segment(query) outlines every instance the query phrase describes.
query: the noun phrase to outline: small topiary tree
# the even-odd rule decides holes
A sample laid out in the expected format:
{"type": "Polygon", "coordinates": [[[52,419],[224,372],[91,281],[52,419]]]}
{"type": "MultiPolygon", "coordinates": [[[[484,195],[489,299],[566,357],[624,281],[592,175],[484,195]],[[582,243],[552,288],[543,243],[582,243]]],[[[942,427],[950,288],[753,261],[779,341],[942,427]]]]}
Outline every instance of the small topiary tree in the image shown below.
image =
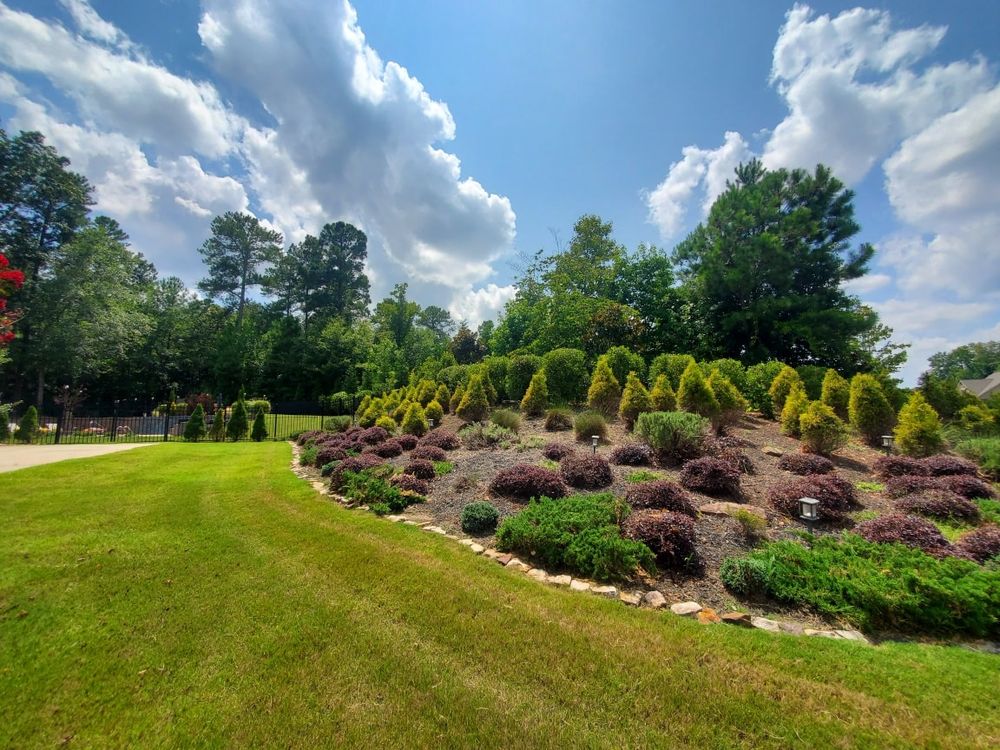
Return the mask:
{"type": "Polygon", "coordinates": [[[499,511],[490,502],[478,501],[468,504],[463,508],[461,516],[461,525],[464,532],[478,536],[485,535],[493,532],[499,520],[499,511]]]}
{"type": "Polygon", "coordinates": [[[186,424],[183,435],[185,441],[196,442],[205,437],[207,433],[205,422],[205,413],[202,404],[198,403],[186,424]]]}
{"type": "Polygon", "coordinates": [[[619,408],[619,414],[625,423],[627,428],[631,430],[639,414],[655,410],[652,398],[635,371],[630,371],[627,377],[619,408]]]}
{"type": "Polygon", "coordinates": [[[719,370],[714,370],[708,378],[707,385],[714,395],[719,405],[719,410],[716,419],[716,425],[720,430],[740,422],[748,407],[748,403],[733,383],[719,370]]]}
{"type": "Polygon", "coordinates": [[[250,428],[249,417],[247,410],[245,399],[241,390],[240,396],[233,407],[227,427],[226,434],[228,439],[237,441],[245,437],[250,428]]]}
{"type": "Polygon", "coordinates": [[[822,384],[820,401],[830,407],[839,418],[845,421],[849,418],[848,411],[850,396],[850,383],[844,378],[831,368],[826,371],[822,384]]]}
{"type": "Polygon", "coordinates": [[[802,413],[799,419],[800,435],[803,447],[807,452],[827,456],[848,442],[848,431],[847,427],[830,406],[820,401],[812,401],[802,413]]]}
{"type": "Polygon", "coordinates": [[[538,370],[531,378],[530,383],[521,401],[521,410],[529,416],[534,417],[541,416],[545,411],[549,400],[548,396],[547,377],[544,370],[538,370]]]}
{"type": "Polygon", "coordinates": [[[29,406],[21,419],[15,432],[15,438],[18,442],[27,443],[33,443],[37,438],[39,431],[39,422],[37,410],[35,406],[29,406]]]}
{"type": "Polygon", "coordinates": [[[216,442],[221,442],[225,440],[227,432],[227,427],[225,417],[225,410],[222,408],[218,408],[215,413],[209,435],[212,440],[216,442]]]}
{"type": "Polygon", "coordinates": [[[416,400],[420,403],[422,407],[426,407],[435,396],[436,390],[436,385],[434,381],[425,378],[418,383],[417,388],[416,400]]]}
{"type": "Polygon", "coordinates": [[[417,436],[422,436],[428,431],[429,427],[424,409],[418,402],[412,402],[408,408],[401,424],[401,431],[404,433],[417,436]]]}
{"type": "Polygon", "coordinates": [[[715,419],[719,412],[719,403],[708,384],[700,367],[692,360],[681,377],[677,393],[677,406],[681,410],[697,414],[710,419],[715,419]]]}
{"type": "Polygon", "coordinates": [[[450,412],[455,413],[464,397],[465,389],[460,383],[453,392],[449,404],[449,408],[450,412]]]}
{"type": "Polygon", "coordinates": [[[881,436],[893,426],[894,412],[877,379],[869,374],[860,373],[852,377],[848,410],[851,427],[857,431],[869,445],[879,445],[881,436]]]}
{"type": "Polygon", "coordinates": [[[679,387],[680,380],[683,374],[690,365],[695,362],[694,358],[687,354],[661,354],[654,359],[650,367],[649,374],[650,379],[654,381],[662,374],[666,375],[671,387],[676,391],[679,387]]]}
{"type": "Polygon", "coordinates": [[[256,442],[260,442],[267,438],[268,434],[266,423],[265,413],[261,408],[256,412],[251,429],[251,439],[256,442]]]}
{"type": "Polygon", "coordinates": [[[489,400],[486,392],[481,373],[470,377],[468,388],[464,394],[461,402],[455,412],[464,422],[478,422],[487,418],[489,411],[489,400]]]}
{"type": "Polygon", "coordinates": [[[450,405],[451,393],[446,384],[441,383],[437,389],[433,400],[438,402],[442,409],[446,411],[450,409],[450,405]]]}
{"type": "Polygon", "coordinates": [[[915,390],[899,413],[899,420],[894,432],[897,447],[905,455],[913,457],[925,457],[938,452],[942,449],[944,441],[942,436],[940,419],[937,413],[919,390],[915,390]]]}
{"type": "Polygon", "coordinates": [[[795,383],[784,401],[783,407],[780,413],[781,430],[783,434],[797,438],[800,434],[800,417],[808,406],[809,402],[808,396],[804,387],[801,383],[795,383]]]}
{"type": "Polygon", "coordinates": [[[615,377],[605,357],[600,357],[596,365],[588,392],[587,403],[592,410],[597,411],[607,417],[613,416],[617,411],[621,397],[621,387],[619,382],[615,377]]]}
{"type": "Polygon", "coordinates": [[[434,420],[435,426],[440,426],[444,416],[444,410],[441,404],[436,399],[429,402],[425,410],[425,415],[428,420],[434,420]]]}
{"type": "Polygon", "coordinates": [[[772,414],[780,416],[782,414],[786,400],[797,384],[804,389],[800,376],[792,367],[785,365],[779,372],[769,387],[768,391],[772,404],[772,414]]]}
{"type": "Polygon", "coordinates": [[[652,390],[650,394],[655,411],[662,412],[667,412],[676,410],[676,395],[672,387],[666,374],[660,374],[656,379],[652,390]]]}

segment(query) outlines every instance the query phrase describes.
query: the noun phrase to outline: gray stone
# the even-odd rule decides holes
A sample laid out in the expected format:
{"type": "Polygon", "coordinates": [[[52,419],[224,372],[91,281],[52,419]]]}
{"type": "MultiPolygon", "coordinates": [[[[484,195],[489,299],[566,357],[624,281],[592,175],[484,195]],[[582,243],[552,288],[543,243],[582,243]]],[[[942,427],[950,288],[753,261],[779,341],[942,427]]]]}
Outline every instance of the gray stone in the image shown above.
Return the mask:
{"type": "Polygon", "coordinates": [[[779,622],[763,617],[755,616],[751,618],[751,623],[753,627],[771,632],[780,632],[780,624],[779,622]]]}
{"type": "Polygon", "coordinates": [[[799,623],[783,621],[779,623],[780,630],[785,633],[798,636],[804,634],[804,626],[799,623]]]}
{"type": "Polygon", "coordinates": [[[667,603],[666,599],[662,593],[656,590],[652,590],[646,592],[642,597],[642,603],[643,605],[651,608],[658,609],[665,607],[667,603]]]}
{"type": "Polygon", "coordinates": [[[608,585],[591,586],[591,593],[609,598],[617,598],[618,592],[616,587],[608,585]]]}
{"type": "Polygon", "coordinates": [[[475,554],[482,554],[485,549],[481,544],[476,543],[472,543],[468,548],[475,554]]]}
{"type": "Polygon", "coordinates": [[[447,535],[447,532],[442,528],[438,526],[434,525],[427,525],[422,527],[427,531],[443,535],[447,535]]]}
{"type": "Polygon", "coordinates": [[[621,591],[618,595],[619,600],[626,604],[633,606],[638,606],[641,602],[641,595],[639,592],[631,591],[621,591]]]}
{"type": "Polygon", "coordinates": [[[548,583],[559,586],[569,587],[572,583],[572,577],[566,574],[551,576],[548,579],[548,583]]]}
{"type": "Polygon", "coordinates": [[[871,643],[863,634],[855,630],[836,630],[835,632],[843,639],[869,644],[871,643]]]}
{"type": "Polygon", "coordinates": [[[726,515],[731,516],[740,511],[744,511],[757,516],[764,520],[767,518],[766,512],[761,508],[752,505],[729,502],[713,502],[699,507],[698,510],[702,513],[717,515],[726,515]]]}
{"type": "Polygon", "coordinates": [[[395,522],[401,522],[405,520],[402,515],[387,515],[386,518],[387,520],[395,522]]]}
{"type": "Polygon", "coordinates": [[[701,611],[702,606],[696,602],[690,601],[686,602],[676,603],[670,606],[671,611],[675,614],[683,616],[694,616],[701,611]]]}
{"type": "Polygon", "coordinates": [[[805,628],[803,632],[807,636],[828,638],[831,639],[840,639],[840,636],[834,630],[822,630],[809,628],[805,628]]]}
{"type": "Polygon", "coordinates": [[[532,567],[516,558],[512,558],[506,563],[505,567],[519,572],[528,572],[532,567]]]}
{"type": "Polygon", "coordinates": [[[539,581],[543,582],[547,580],[548,576],[547,572],[543,569],[537,568],[533,568],[527,571],[528,578],[529,577],[539,581]]]}
{"type": "Polygon", "coordinates": [[[784,451],[775,447],[771,446],[765,446],[761,449],[764,454],[776,457],[780,457],[784,455],[784,451]]]}
{"type": "Polygon", "coordinates": [[[576,591],[586,591],[590,590],[591,586],[589,582],[577,579],[572,579],[570,585],[571,590],[576,591]]]}

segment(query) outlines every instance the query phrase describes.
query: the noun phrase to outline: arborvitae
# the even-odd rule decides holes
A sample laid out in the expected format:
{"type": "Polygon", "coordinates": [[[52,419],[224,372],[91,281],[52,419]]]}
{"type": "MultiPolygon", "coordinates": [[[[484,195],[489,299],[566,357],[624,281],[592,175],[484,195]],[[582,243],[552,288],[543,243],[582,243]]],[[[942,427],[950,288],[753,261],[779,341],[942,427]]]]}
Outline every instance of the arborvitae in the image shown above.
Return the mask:
{"type": "Polygon", "coordinates": [[[800,416],[799,426],[803,449],[809,452],[827,456],[840,447],[846,444],[848,439],[848,430],[843,421],[839,418],[831,407],[820,401],[812,401],[800,416]]]}
{"type": "Polygon", "coordinates": [[[850,424],[870,445],[879,445],[881,438],[893,425],[895,414],[877,379],[873,375],[860,373],[853,377],[851,381],[849,405],[848,407],[850,424]]]}
{"type": "Polygon", "coordinates": [[[397,424],[401,424],[412,402],[408,400],[403,400],[399,406],[392,412],[391,417],[397,424]]]}
{"type": "Polygon", "coordinates": [[[497,403],[498,395],[497,391],[493,383],[489,373],[488,368],[483,365],[478,365],[476,371],[481,378],[483,387],[487,397],[488,403],[492,405],[497,403]]]}
{"type": "Polygon", "coordinates": [[[435,393],[434,400],[438,402],[445,411],[450,410],[450,404],[451,394],[446,384],[441,383],[438,387],[435,393]]]}
{"type": "Polygon", "coordinates": [[[420,381],[417,387],[417,396],[416,400],[425,408],[435,397],[436,385],[434,381],[425,379],[420,381]]]}
{"type": "Polygon", "coordinates": [[[21,419],[15,432],[15,439],[20,442],[27,443],[33,443],[37,436],[39,431],[39,422],[37,408],[30,405],[21,419]]]}
{"type": "Polygon", "coordinates": [[[785,401],[796,384],[803,385],[799,375],[792,367],[785,365],[772,382],[769,388],[769,394],[771,398],[773,409],[773,413],[780,416],[783,411],[785,401]]]}
{"type": "Polygon", "coordinates": [[[547,379],[544,370],[537,370],[532,376],[527,389],[521,401],[520,408],[526,415],[534,417],[540,416],[544,414],[549,402],[549,397],[547,383],[547,379]]]}
{"type": "Polygon", "coordinates": [[[800,417],[809,405],[808,395],[803,384],[799,382],[793,384],[791,391],[786,396],[780,416],[781,428],[783,434],[798,438],[800,434],[800,417]]]}
{"type": "Polygon", "coordinates": [[[232,440],[238,440],[246,436],[247,432],[250,428],[250,418],[247,414],[247,406],[241,392],[239,397],[233,407],[233,412],[229,417],[229,424],[226,425],[226,437],[232,440]]]}
{"type": "Polygon", "coordinates": [[[828,369],[823,380],[820,400],[832,409],[841,420],[847,420],[850,395],[850,383],[833,369],[828,369]]]}
{"type": "Polygon", "coordinates": [[[668,375],[664,373],[659,375],[656,379],[655,383],[650,395],[654,406],[654,410],[659,412],[674,411],[676,408],[676,395],[670,383],[668,375]]]}
{"type": "Polygon", "coordinates": [[[215,413],[212,425],[208,435],[213,441],[220,442],[225,440],[227,427],[225,417],[225,410],[220,406],[215,413]]]}
{"type": "Polygon", "coordinates": [[[428,431],[429,427],[423,407],[417,402],[411,402],[401,424],[401,432],[413,435],[420,437],[428,431]]]}
{"type": "Polygon", "coordinates": [[[625,387],[623,391],[619,408],[619,415],[624,421],[628,429],[632,429],[636,420],[641,413],[654,411],[654,404],[650,393],[634,371],[630,371],[627,376],[625,387]]]}
{"type": "Polygon", "coordinates": [[[359,426],[367,428],[374,426],[377,420],[382,414],[381,410],[377,405],[375,401],[372,401],[368,408],[358,419],[359,426]]]}
{"type": "Polygon", "coordinates": [[[599,412],[607,417],[613,416],[617,411],[621,397],[621,386],[612,371],[606,357],[602,356],[598,359],[588,391],[588,406],[592,409],[599,412]]]}
{"type": "Polygon", "coordinates": [[[425,410],[425,414],[428,420],[433,420],[435,426],[440,426],[444,416],[444,411],[442,406],[436,399],[429,402],[425,410]]]}
{"type": "Polygon", "coordinates": [[[478,422],[487,418],[489,411],[489,402],[481,374],[476,374],[471,377],[466,391],[456,411],[457,416],[467,422],[478,422]]]}
{"type": "Polygon", "coordinates": [[[360,403],[355,413],[355,417],[359,420],[364,413],[365,413],[371,404],[372,398],[370,394],[366,394],[360,403]]]}
{"type": "Polygon", "coordinates": [[[186,441],[196,442],[205,437],[207,433],[205,422],[205,414],[203,406],[199,403],[195,408],[185,426],[183,436],[186,441]]]}
{"type": "Polygon", "coordinates": [[[395,433],[398,427],[397,423],[391,416],[383,415],[376,420],[375,426],[381,427],[391,434],[395,433]]]}
{"type": "Polygon", "coordinates": [[[464,387],[460,384],[456,386],[456,387],[449,401],[449,409],[452,413],[456,412],[464,396],[464,387]]]}
{"type": "Polygon", "coordinates": [[[714,395],[719,405],[719,414],[717,420],[718,426],[721,428],[738,423],[747,410],[749,405],[747,401],[736,387],[721,371],[716,369],[708,378],[707,385],[714,395]]]}
{"type": "Polygon", "coordinates": [[[260,442],[268,437],[268,433],[265,416],[263,409],[260,409],[256,412],[251,430],[251,439],[256,442],[260,442]]]}
{"type": "Polygon", "coordinates": [[[901,453],[915,457],[926,457],[942,450],[943,440],[939,416],[920,391],[915,390],[900,411],[898,422],[894,432],[896,444],[901,453]]]}
{"type": "Polygon", "coordinates": [[[677,393],[677,405],[679,409],[701,415],[710,419],[715,419],[719,412],[719,403],[708,384],[701,369],[696,362],[691,361],[682,375],[677,393]]]}

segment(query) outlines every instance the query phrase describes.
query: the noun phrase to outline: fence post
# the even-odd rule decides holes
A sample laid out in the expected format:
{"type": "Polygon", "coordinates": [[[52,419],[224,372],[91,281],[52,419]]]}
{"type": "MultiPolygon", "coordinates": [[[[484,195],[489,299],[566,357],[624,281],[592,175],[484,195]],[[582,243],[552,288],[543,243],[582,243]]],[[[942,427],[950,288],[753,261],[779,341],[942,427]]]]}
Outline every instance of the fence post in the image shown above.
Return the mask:
{"type": "Polygon", "coordinates": [[[277,421],[278,423],[277,416],[278,416],[276,412],[272,412],[272,441],[278,441],[277,430],[277,421]]]}
{"type": "Polygon", "coordinates": [[[62,437],[63,424],[66,414],[66,402],[64,401],[60,409],[60,413],[57,419],[56,432],[55,431],[54,443],[59,445],[62,437]]]}
{"type": "Polygon", "coordinates": [[[111,430],[110,441],[115,442],[117,437],[118,421],[119,400],[115,399],[113,403],[113,413],[111,430]]]}
{"type": "Polygon", "coordinates": [[[165,421],[163,435],[163,441],[168,443],[169,437],[170,413],[169,403],[168,408],[165,417],[165,421]]]}

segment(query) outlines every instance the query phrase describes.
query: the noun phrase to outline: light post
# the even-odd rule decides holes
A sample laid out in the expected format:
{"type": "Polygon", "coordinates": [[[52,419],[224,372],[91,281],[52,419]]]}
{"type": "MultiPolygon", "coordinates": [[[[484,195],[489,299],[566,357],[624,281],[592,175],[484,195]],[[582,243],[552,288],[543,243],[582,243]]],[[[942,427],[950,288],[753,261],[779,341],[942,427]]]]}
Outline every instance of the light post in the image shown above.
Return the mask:
{"type": "Polygon", "coordinates": [[[435,420],[433,418],[429,418],[428,423],[429,421],[429,427],[430,429],[434,429],[435,424],[435,420]]]}
{"type": "Polygon", "coordinates": [[[819,516],[818,509],[819,505],[819,501],[813,498],[807,497],[801,497],[798,502],[800,517],[806,524],[810,534],[813,534],[813,524],[818,520],[819,516]]]}
{"type": "Polygon", "coordinates": [[[591,435],[592,445],[592,451],[596,456],[596,452],[600,439],[600,435],[591,435]]]}
{"type": "Polygon", "coordinates": [[[881,437],[882,445],[885,450],[886,455],[890,454],[894,445],[894,439],[893,435],[882,435],[881,437]]]}

